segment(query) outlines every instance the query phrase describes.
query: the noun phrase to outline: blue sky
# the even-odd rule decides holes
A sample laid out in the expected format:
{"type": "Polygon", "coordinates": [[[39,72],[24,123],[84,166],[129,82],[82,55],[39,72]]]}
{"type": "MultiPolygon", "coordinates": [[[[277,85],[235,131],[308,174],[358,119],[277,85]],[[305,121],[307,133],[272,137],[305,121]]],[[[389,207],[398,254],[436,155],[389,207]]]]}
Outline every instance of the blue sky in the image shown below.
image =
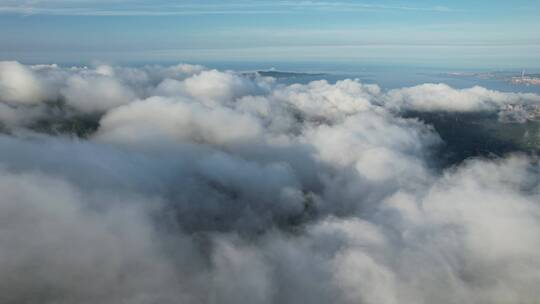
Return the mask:
{"type": "Polygon", "coordinates": [[[383,0],[375,1],[268,1],[262,0],[248,1],[234,0],[230,1],[106,0],[0,0],[0,58],[28,62],[90,62],[94,60],[112,62],[156,62],[177,61],[200,62],[235,61],[300,62],[336,62],[500,68],[540,67],[540,1],[526,0],[500,1],[495,0],[455,1],[426,0],[398,1],[383,0]]]}

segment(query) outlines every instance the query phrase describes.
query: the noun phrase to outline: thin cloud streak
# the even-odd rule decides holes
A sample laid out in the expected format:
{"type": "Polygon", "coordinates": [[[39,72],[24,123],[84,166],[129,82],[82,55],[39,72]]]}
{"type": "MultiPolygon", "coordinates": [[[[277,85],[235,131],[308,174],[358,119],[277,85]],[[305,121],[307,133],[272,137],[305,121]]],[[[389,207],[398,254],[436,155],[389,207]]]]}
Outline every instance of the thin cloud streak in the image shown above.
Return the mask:
{"type": "Polygon", "coordinates": [[[207,3],[199,4],[163,4],[147,3],[135,4],[121,1],[101,3],[90,2],[58,1],[43,1],[39,2],[31,1],[15,3],[11,1],[4,2],[0,1],[0,14],[45,15],[88,16],[155,16],[188,15],[237,14],[277,14],[302,13],[308,10],[319,12],[335,12],[339,13],[369,11],[425,11],[447,13],[463,11],[442,6],[426,7],[376,5],[363,3],[335,2],[319,2],[315,1],[293,2],[288,1],[278,2],[238,3],[216,4],[207,3]]]}

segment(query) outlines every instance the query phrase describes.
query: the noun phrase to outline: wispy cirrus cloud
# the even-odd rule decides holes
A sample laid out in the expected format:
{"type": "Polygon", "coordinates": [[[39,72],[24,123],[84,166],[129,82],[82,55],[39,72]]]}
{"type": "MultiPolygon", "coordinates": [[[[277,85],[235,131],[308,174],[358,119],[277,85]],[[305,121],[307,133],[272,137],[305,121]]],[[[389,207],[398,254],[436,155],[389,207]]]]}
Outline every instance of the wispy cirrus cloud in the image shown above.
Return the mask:
{"type": "Polygon", "coordinates": [[[9,14],[36,15],[77,15],[100,16],[118,16],[189,15],[220,14],[267,14],[300,13],[307,11],[351,12],[366,11],[386,11],[390,10],[401,11],[459,12],[459,10],[443,6],[415,6],[378,4],[351,2],[305,1],[250,1],[239,1],[224,3],[212,1],[201,2],[185,1],[180,2],[164,1],[127,1],[121,0],[117,1],[57,0],[31,0],[19,1],[8,0],[0,2],[0,13],[9,14]]]}

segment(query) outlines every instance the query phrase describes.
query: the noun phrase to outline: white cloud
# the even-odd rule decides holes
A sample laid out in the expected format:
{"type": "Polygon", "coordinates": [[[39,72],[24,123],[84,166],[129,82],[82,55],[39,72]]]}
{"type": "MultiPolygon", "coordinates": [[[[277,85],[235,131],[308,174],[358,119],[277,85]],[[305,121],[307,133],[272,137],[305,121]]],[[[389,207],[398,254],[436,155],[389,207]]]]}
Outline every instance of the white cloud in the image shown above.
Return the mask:
{"type": "Polygon", "coordinates": [[[387,107],[407,110],[426,111],[424,112],[437,111],[460,112],[489,111],[498,111],[502,105],[521,102],[531,102],[540,103],[540,96],[528,93],[509,93],[490,90],[477,86],[467,89],[455,89],[445,84],[425,84],[408,88],[391,90],[387,94],[385,102],[387,107]]]}
{"type": "Polygon", "coordinates": [[[105,1],[93,1],[81,0],[77,1],[63,0],[34,1],[30,0],[15,1],[4,0],[0,2],[0,13],[15,13],[29,15],[35,14],[58,15],[119,16],[151,16],[184,15],[225,14],[269,14],[299,12],[307,10],[328,11],[415,11],[427,11],[445,13],[462,12],[462,10],[453,9],[445,6],[408,6],[362,3],[347,1],[336,2],[320,1],[281,1],[277,2],[267,1],[246,2],[240,1],[221,2],[211,1],[197,3],[193,2],[173,3],[169,1],[129,1],[125,0],[105,1]]]}
{"type": "Polygon", "coordinates": [[[35,104],[41,102],[46,97],[44,94],[44,89],[39,80],[29,68],[16,62],[4,62],[0,62],[0,101],[17,104],[35,104]]]}
{"type": "Polygon", "coordinates": [[[448,169],[432,168],[432,149],[442,142],[434,129],[417,120],[400,117],[400,111],[495,111],[504,103],[538,103],[538,95],[497,92],[478,87],[461,90],[433,84],[388,91],[353,80],[284,85],[265,79],[245,77],[233,72],[209,71],[200,66],[63,68],[56,66],[25,66],[15,63],[2,63],[5,72],[0,93],[0,120],[5,134],[0,135],[0,298],[7,303],[33,302],[52,303],[237,303],[241,301],[261,303],[532,303],[540,297],[537,287],[540,283],[540,181],[537,158],[516,155],[494,160],[472,159],[448,169]],[[63,122],[90,113],[100,126],[87,140],[20,131],[43,118],[63,122]],[[52,103],[42,96],[56,96],[52,103]]]}
{"type": "Polygon", "coordinates": [[[111,68],[105,69],[102,67],[97,72],[98,75],[74,75],[68,78],[66,82],[66,86],[60,92],[66,99],[67,104],[82,112],[102,112],[128,103],[136,98],[135,94],[127,87],[114,78],[105,74],[113,73],[111,68]]]}
{"type": "Polygon", "coordinates": [[[117,108],[105,115],[101,121],[101,126],[98,136],[100,140],[131,143],[129,142],[146,144],[146,141],[155,142],[163,141],[193,142],[220,145],[231,142],[252,140],[261,134],[262,130],[257,121],[249,116],[240,114],[228,109],[211,109],[199,104],[179,99],[155,97],[149,99],[136,102],[126,106],[117,108]]]}

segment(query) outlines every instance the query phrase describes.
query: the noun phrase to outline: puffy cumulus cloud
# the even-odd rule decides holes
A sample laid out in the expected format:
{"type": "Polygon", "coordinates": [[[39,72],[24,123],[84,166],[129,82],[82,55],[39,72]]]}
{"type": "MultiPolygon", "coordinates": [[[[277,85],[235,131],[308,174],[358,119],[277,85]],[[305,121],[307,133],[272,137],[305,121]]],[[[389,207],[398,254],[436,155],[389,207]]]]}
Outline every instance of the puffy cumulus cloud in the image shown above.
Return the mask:
{"type": "Polygon", "coordinates": [[[316,303],[399,303],[403,302],[426,303],[436,302],[441,303],[504,303],[511,302],[534,303],[539,294],[536,287],[540,279],[539,272],[538,239],[540,235],[538,177],[537,164],[525,158],[515,157],[498,163],[474,161],[437,179],[424,193],[411,193],[399,192],[382,202],[378,214],[367,217],[361,214],[351,215],[347,218],[330,218],[309,224],[300,234],[288,235],[282,231],[269,233],[256,242],[228,240],[227,251],[237,252],[234,257],[228,257],[226,261],[230,273],[251,269],[250,274],[258,274],[250,283],[238,282],[244,287],[249,286],[248,292],[237,288],[232,301],[240,295],[263,297],[262,303],[309,301],[316,303]],[[267,289],[274,290],[272,298],[268,300],[267,289]]]}
{"type": "Polygon", "coordinates": [[[0,62],[0,101],[17,104],[34,104],[39,103],[46,98],[42,84],[31,69],[17,62],[0,62]]]}
{"type": "MultiPolygon", "coordinates": [[[[455,89],[444,84],[425,84],[414,87],[383,91],[376,85],[366,85],[351,79],[339,81],[333,84],[323,80],[304,84],[282,85],[268,77],[210,70],[198,65],[181,64],[174,66],[149,65],[135,68],[106,65],[98,65],[94,67],[60,67],[56,65],[42,65],[26,66],[16,62],[0,62],[0,102],[8,105],[18,113],[27,113],[28,107],[41,107],[45,116],[40,116],[41,121],[83,115],[102,115],[108,111],[135,101],[155,97],[181,97],[214,108],[226,107],[258,117],[272,132],[298,132],[303,122],[330,124],[343,121],[347,117],[365,111],[383,111],[387,109],[394,111],[448,111],[452,112],[497,111],[509,104],[540,104],[540,97],[535,94],[507,93],[489,90],[481,87],[466,89],[455,89]]],[[[6,115],[1,124],[11,126],[24,126],[37,116],[17,115],[6,115]]],[[[513,111],[501,113],[501,120],[512,120],[523,121],[529,114],[513,111]]]]}
{"type": "Polygon", "coordinates": [[[164,141],[193,142],[221,145],[232,142],[252,140],[262,134],[262,128],[257,120],[249,116],[240,114],[227,108],[212,109],[200,104],[180,99],[155,97],[136,102],[126,106],[115,109],[106,114],[100,122],[101,126],[96,138],[111,142],[143,143],[164,141]]]}
{"type": "MultiPolygon", "coordinates": [[[[3,110],[0,119],[1,126],[8,129],[32,126],[37,121],[55,121],[59,119],[68,119],[74,116],[103,114],[108,110],[128,103],[135,100],[152,96],[159,84],[167,80],[184,80],[205,70],[203,66],[183,64],[171,67],[155,66],[148,66],[137,68],[99,65],[94,68],[84,67],[74,67],[64,68],[54,64],[26,66],[19,62],[0,62],[0,103],[3,110]]],[[[183,89],[184,95],[189,94],[183,89]]]]}
{"type": "Polygon", "coordinates": [[[320,125],[306,130],[306,140],[316,146],[320,152],[321,158],[329,163],[345,167],[353,165],[365,154],[384,154],[384,151],[393,151],[423,159],[429,145],[435,145],[440,141],[431,128],[415,120],[397,118],[386,113],[371,113],[361,113],[347,118],[341,124],[331,125],[320,125]],[[382,153],[371,153],[371,149],[375,149],[382,153]]]}
{"type": "Polygon", "coordinates": [[[66,178],[73,184],[93,192],[114,193],[130,193],[158,199],[164,202],[179,221],[178,225],[190,230],[229,230],[250,231],[254,229],[267,229],[275,222],[284,222],[303,214],[305,199],[303,191],[303,183],[314,183],[311,176],[298,176],[294,169],[310,162],[300,159],[299,164],[289,165],[287,157],[300,157],[291,153],[276,150],[283,156],[273,156],[264,161],[256,161],[207,147],[184,143],[177,146],[171,145],[150,150],[140,146],[128,150],[108,145],[85,142],[75,144],[65,140],[46,137],[30,138],[23,140],[4,137],[0,139],[4,150],[0,157],[0,161],[8,170],[19,171],[38,170],[49,175],[58,175],[66,178]],[[45,142],[47,149],[42,149],[45,142]]]}
{"type": "Polygon", "coordinates": [[[158,95],[175,96],[181,94],[175,90],[176,88],[171,87],[171,91],[167,91],[165,84],[168,83],[177,83],[174,81],[182,81],[207,69],[201,65],[180,64],[173,66],[168,66],[150,65],[136,68],[130,67],[116,67],[105,66],[111,68],[115,78],[119,79],[124,84],[128,86],[132,90],[137,93],[137,97],[148,97],[158,95]],[[164,85],[159,86],[163,81],[164,85]]]}
{"type": "Polygon", "coordinates": [[[382,92],[379,87],[375,85],[364,85],[354,80],[347,80],[339,81],[335,84],[330,84],[324,80],[311,82],[307,85],[294,84],[273,92],[273,98],[279,100],[283,100],[298,110],[309,119],[314,120],[334,120],[342,118],[347,115],[353,114],[370,109],[377,96],[382,92]]]}
{"type": "Polygon", "coordinates": [[[473,161],[440,178],[424,197],[417,199],[399,194],[387,201],[388,206],[395,211],[393,222],[408,246],[407,251],[402,252],[400,257],[407,265],[403,269],[409,279],[408,288],[427,288],[425,292],[416,293],[415,297],[422,296],[425,301],[447,302],[460,301],[476,303],[499,303],[514,302],[533,303],[540,293],[533,287],[539,279],[537,246],[540,235],[538,216],[539,207],[538,163],[521,157],[512,157],[506,160],[497,162],[473,161]]]}
{"type": "Polygon", "coordinates": [[[2,303],[36,302],[51,303],[113,303],[124,302],[141,303],[174,302],[184,300],[184,296],[178,290],[178,278],[171,260],[166,259],[155,243],[156,232],[149,223],[148,213],[142,207],[109,200],[106,209],[98,210],[92,206],[91,201],[66,181],[36,173],[19,174],[2,171],[0,175],[0,186],[3,196],[0,202],[1,220],[0,238],[2,245],[0,251],[0,268],[2,273],[0,283],[2,303]]]}
{"type": "Polygon", "coordinates": [[[252,116],[258,119],[265,128],[267,134],[279,134],[298,133],[301,125],[298,123],[300,118],[295,114],[299,113],[291,110],[287,103],[274,100],[265,96],[244,96],[244,97],[237,99],[233,106],[235,111],[252,116]]]}
{"type": "Polygon", "coordinates": [[[540,96],[529,93],[509,93],[490,90],[477,86],[467,89],[456,89],[444,84],[425,84],[413,87],[391,90],[383,97],[387,107],[403,110],[410,110],[426,112],[437,111],[462,112],[498,111],[504,104],[524,103],[540,103],[540,96]]]}
{"type": "Polygon", "coordinates": [[[225,73],[214,70],[207,71],[204,71],[191,77],[186,79],[183,83],[183,87],[185,91],[190,96],[201,101],[206,104],[222,104],[231,102],[240,97],[245,95],[256,94],[258,89],[261,89],[256,82],[250,81],[231,73],[225,73]]]}
{"type": "MultiPolygon", "coordinates": [[[[420,303],[506,303],[511,302],[534,303],[539,295],[536,287],[540,279],[539,272],[538,240],[540,233],[538,215],[540,208],[538,201],[537,164],[521,157],[515,157],[498,163],[474,161],[459,169],[440,178],[425,194],[400,192],[380,204],[380,214],[364,218],[352,214],[347,218],[331,218],[308,225],[302,233],[294,236],[272,233],[266,236],[259,243],[236,245],[237,251],[258,251],[249,255],[257,257],[254,261],[242,260],[251,264],[255,272],[262,271],[261,277],[274,280],[260,282],[263,288],[273,287],[277,294],[273,302],[310,300],[316,303],[393,303],[409,302],[420,303]],[[537,180],[527,186],[527,190],[522,189],[524,181],[537,180]],[[273,269],[270,274],[265,273],[268,268],[273,269]]],[[[238,269],[248,267],[238,264],[238,269]]]]}
{"type": "Polygon", "coordinates": [[[142,67],[136,70],[142,71],[141,70],[148,74],[149,77],[155,85],[165,79],[183,80],[187,78],[200,73],[208,69],[203,66],[199,65],[187,64],[177,64],[179,65],[169,66],[150,65],[142,67]]]}
{"type": "Polygon", "coordinates": [[[237,303],[241,301],[253,303],[534,303],[540,296],[540,169],[536,158],[518,155],[493,160],[471,159],[447,169],[433,168],[434,150],[444,148],[436,130],[416,119],[400,117],[400,111],[490,111],[506,103],[537,103],[537,95],[502,93],[479,88],[457,90],[444,85],[427,85],[388,91],[353,80],[284,85],[269,79],[187,65],[172,66],[65,68],[49,65],[27,67],[16,63],[1,63],[7,73],[0,78],[0,118],[4,135],[0,135],[0,295],[1,303],[237,303]],[[46,135],[36,126],[48,121],[52,124],[65,124],[69,130],[83,127],[90,119],[94,127],[86,138],[46,135]],[[33,82],[40,90],[35,96],[26,95],[33,82]]]}
{"type": "Polygon", "coordinates": [[[66,82],[66,86],[61,90],[62,95],[64,96],[67,104],[75,109],[84,113],[103,112],[127,103],[135,99],[135,94],[120,82],[106,73],[113,73],[109,70],[103,70],[102,66],[96,71],[96,75],[74,75],[68,78],[66,82]]]}
{"type": "Polygon", "coordinates": [[[386,113],[361,112],[344,120],[342,124],[328,125],[320,125],[307,129],[302,140],[311,144],[316,150],[315,157],[326,166],[330,166],[332,170],[324,171],[320,173],[324,182],[324,200],[331,201],[335,212],[346,215],[352,211],[372,212],[374,207],[378,206],[383,198],[400,189],[418,188],[430,179],[432,173],[426,162],[435,147],[441,143],[440,139],[431,128],[415,120],[409,120],[397,118],[386,113]]]}

